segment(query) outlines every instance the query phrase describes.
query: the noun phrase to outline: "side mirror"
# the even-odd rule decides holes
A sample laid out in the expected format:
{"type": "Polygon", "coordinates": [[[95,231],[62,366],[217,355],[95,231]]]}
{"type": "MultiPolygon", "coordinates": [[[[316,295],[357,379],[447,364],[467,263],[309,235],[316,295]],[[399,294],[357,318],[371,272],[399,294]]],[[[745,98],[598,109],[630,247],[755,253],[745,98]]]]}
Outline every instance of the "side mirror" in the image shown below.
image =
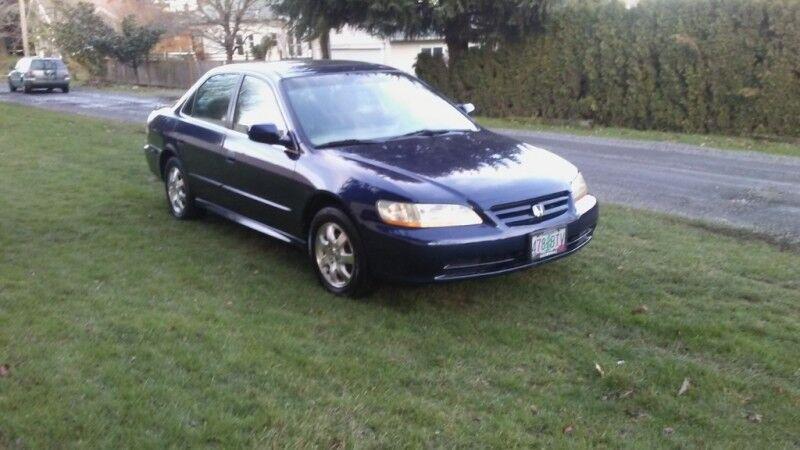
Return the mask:
{"type": "Polygon", "coordinates": [[[470,115],[476,110],[476,107],[471,103],[466,103],[458,105],[458,108],[462,110],[465,114],[470,115]]]}
{"type": "Polygon", "coordinates": [[[249,139],[255,142],[263,143],[273,145],[281,145],[292,149],[294,146],[292,139],[284,132],[279,130],[275,124],[255,124],[250,127],[248,134],[249,139]]]}

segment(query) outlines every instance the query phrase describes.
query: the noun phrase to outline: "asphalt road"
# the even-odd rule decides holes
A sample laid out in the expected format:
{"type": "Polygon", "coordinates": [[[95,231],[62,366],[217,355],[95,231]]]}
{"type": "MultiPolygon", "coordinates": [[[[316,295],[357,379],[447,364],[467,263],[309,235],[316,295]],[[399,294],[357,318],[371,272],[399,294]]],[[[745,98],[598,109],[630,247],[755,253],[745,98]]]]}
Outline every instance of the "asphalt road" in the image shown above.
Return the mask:
{"type": "MultiPolygon", "coordinates": [[[[497,130],[531,144],[551,150],[576,164],[583,172],[592,192],[603,202],[616,203],[761,232],[785,242],[800,243],[800,158],[774,156],[751,152],[717,150],[679,144],[586,137],[550,133],[507,130],[497,130]]],[[[169,104],[173,99],[114,93],[87,89],[75,89],[71,93],[11,94],[6,90],[0,91],[0,101],[10,102],[70,113],[138,123],[142,123],[150,111],[160,104],[169,104]]]]}

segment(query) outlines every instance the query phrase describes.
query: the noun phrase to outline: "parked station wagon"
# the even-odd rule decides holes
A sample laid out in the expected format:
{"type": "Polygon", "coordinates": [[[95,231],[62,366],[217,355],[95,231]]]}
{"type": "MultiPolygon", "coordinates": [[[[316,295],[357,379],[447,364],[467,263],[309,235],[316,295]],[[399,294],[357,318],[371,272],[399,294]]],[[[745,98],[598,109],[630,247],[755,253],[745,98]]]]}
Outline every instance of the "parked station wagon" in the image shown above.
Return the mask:
{"type": "Polygon", "coordinates": [[[35,89],[44,89],[50,92],[57,87],[65,93],[69,92],[70,84],[70,74],[66,66],[62,60],[58,58],[25,57],[19,60],[13,69],[8,75],[8,85],[11,92],[21,89],[26,93],[30,93],[35,89]]]}
{"type": "Polygon", "coordinates": [[[336,294],[353,295],[362,292],[372,278],[410,282],[440,282],[498,275],[547,263],[578,251],[592,239],[598,217],[598,205],[576,167],[550,152],[492,132],[476,124],[468,115],[474,108],[469,104],[455,105],[412,76],[386,66],[344,61],[298,61],[225,65],[206,74],[173,106],[152,112],[148,120],[145,153],[150,169],[164,181],[169,210],[176,219],[190,219],[202,211],[210,211],[277,239],[304,248],[323,287],[336,294]]]}

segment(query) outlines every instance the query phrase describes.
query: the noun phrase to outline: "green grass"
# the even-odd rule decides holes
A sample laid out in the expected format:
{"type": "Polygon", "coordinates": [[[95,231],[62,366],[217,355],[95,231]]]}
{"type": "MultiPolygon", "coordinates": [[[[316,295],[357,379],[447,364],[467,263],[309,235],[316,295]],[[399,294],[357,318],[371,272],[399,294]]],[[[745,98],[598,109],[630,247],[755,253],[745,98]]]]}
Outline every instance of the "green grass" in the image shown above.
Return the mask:
{"type": "Polygon", "coordinates": [[[0,377],[0,447],[162,448],[167,447],[472,447],[585,446],[670,447],[699,446],[794,447],[800,439],[800,255],[755,239],[735,239],[667,217],[617,207],[605,206],[595,242],[581,253],[551,265],[495,279],[436,286],[410,287],[383,285],[369,298],[358,302],[331,297],[318,287],[302,253],[212,215],[194,222],[178,222],[168,217],[161,187],[148,172],[140,149],[144,137],[140,126],[129,126],[0,104],[0,363],[9,365],[9,374],[0,377]],[[688,393],[676,395],[685,377],[692,381],[688,393]],[[631,312],[642,303],[650,309],[645,315],[631,312]]]}
{"type": "Polygon", "coordinates": [[[539,120],[522,118],[499,118],[477,117],[478,122],[487,127],[541,131],[608,138],[672,142],[712,148],[753,151],[786,156],[800,156],[800,141],[793,141],[781,142],[773,140],[757,139],[742,137],[683,133],[596,126],[591,128],[577,125],[561,125],[543,122],[539,120]]]}

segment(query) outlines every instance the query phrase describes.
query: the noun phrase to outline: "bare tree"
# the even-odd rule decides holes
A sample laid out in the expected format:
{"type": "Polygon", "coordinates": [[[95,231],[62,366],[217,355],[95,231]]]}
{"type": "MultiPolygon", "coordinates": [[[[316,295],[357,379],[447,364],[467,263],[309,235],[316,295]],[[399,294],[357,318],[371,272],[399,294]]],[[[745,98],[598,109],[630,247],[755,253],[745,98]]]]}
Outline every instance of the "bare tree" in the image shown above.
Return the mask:
{"type": "Polygon", "coordinates": [[[17,0],[0,0],[0,50],[4,47],[10,52],[19,49],[21,36],[19,27],[20,23],[19,18],[19,8],[17,0]]]}
{"type": "Polygon", "coordinates": [[[260,0],[197,0],[197,9],[193,13],[196,19],[195,24],[204,37],[218,44],[225,50],[227,63],[232,62],[234,53],[241,42],[237,42],[237,38],[241,29],[242,23],[254,9],[260,0]]]}

